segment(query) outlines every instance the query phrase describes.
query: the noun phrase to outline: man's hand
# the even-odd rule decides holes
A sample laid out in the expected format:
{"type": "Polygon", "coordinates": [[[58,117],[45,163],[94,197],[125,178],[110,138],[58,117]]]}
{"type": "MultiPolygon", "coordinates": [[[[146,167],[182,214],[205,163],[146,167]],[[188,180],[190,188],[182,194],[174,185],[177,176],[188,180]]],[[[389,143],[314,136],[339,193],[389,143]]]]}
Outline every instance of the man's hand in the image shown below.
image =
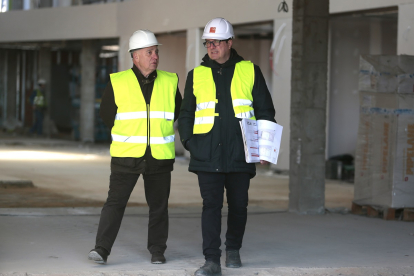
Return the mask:
{"type": "Polygon", "coordinates": [[[269,162],[264,160],[260,160],[260,164],[262,165],[269,164],[269,162]]]}

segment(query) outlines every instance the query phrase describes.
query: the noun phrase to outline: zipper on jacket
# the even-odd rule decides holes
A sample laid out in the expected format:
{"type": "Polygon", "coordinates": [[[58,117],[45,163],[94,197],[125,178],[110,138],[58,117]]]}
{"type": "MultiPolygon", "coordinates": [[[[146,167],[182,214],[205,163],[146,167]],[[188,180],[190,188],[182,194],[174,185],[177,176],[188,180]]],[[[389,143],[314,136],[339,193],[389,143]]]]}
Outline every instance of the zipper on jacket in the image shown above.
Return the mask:
{"type": "Polygon", "coordinates": [[[147,146],[150,146],[150,107],[148,103],[147,106],[147,146]]]}

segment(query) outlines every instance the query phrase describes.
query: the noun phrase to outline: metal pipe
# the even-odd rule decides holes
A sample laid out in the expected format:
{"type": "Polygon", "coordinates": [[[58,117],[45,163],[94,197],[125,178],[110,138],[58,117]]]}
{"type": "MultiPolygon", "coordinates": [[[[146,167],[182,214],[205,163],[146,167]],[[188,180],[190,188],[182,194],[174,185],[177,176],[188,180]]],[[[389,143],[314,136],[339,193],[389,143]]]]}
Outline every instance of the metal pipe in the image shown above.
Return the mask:
{"type": "Polygon", "coordinates": [[[21,105],[21,114],[22,126],[24,126],[25,118],[25,112],[26,94],[26,51],[23,51],[22,54],[22,93],[21,100],[22,98],[21,105]]]}

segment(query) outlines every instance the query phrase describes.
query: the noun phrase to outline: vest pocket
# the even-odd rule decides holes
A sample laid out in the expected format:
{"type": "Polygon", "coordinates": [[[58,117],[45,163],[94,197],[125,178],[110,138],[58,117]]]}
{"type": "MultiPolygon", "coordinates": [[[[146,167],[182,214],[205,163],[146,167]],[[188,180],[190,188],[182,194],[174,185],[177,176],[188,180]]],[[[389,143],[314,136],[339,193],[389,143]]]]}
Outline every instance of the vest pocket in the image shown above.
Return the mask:
{"type": "Polygon", "coordinates": [[[210,161],[211,159],[211,144],[212,136],[210,131],[209,133],[203,134],[195,134],[190,140],[188,144],[188,146],[190,153],[192,159],[205,162],[206,161],[210,161]]]}

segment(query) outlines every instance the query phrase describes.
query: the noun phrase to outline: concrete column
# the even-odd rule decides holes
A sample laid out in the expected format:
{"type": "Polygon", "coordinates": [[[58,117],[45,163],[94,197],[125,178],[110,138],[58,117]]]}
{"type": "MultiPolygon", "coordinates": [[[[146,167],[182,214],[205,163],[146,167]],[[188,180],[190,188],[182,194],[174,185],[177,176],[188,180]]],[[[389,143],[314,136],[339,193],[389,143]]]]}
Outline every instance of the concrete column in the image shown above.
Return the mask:
{"type": "Polygon", "coordinates": [[[7,59],[7,81],[6,100],[5,102],[7,106],[5,120],[7,124],[6,128],[11,131],[15,129],[17,123],[16,112],[16,98],[17,80],[16,82],[17,76],[16,77],[17,69],[17,50],[8,50],[7,59]]]}
{"type": "MultiPolygon", "coordinates": [[[[187,38],[186,53],[186,57],[185,64],[187,73],[196,67],[199,66],[205,54],[207,54],[207,49],[203,45],[204,40],[201,39],[203,32],[203,30],[199,28],[194,28],[190,29],[187,29],[187,38]]],[[[189,159],[190,155],[189,151],[183,149],[184,156],[189,159]]],[[[179,136],[178,131],[176,140],[178,145],[180,140],[178,136],[179,136]]],[[[185,81],[184,79],[180,81],[185,81]]],[[[181,92],[184,94],[184,91],[181,92]]]]}
{"type": "Polygon", "coordinates": [[[414,3],[408,4],[400,5],[398,11],[398,25],[397,54],[400,55],[404,54],[407,55],[414,55],[414,3]]]}
{"type": "Polygon", "coordinates": [[[129,48],[129,41],[130,35],[126,35],[128,36],[121,36],[119,40],[119,46],[118,65],[118,71],[123,71],[132,68],[132,61],[130,53],[128,52],[129,48]]]}
{"type": "Polygon", "coordinates": [[[44,119],[43,132],[49,139],[52,133],[56,132],[55,127],[50,115],[50,107],[53,103],[51,101],[51,65],[52,61],[51,60],[52,56],[50,48],[40,48],[39,52],[38,69],[38,78],[35,83],[37,88],[37,80],[39,79],[45,79],[46,83],[45,90],[45,95],[47,107],[44,119]]]}
{"type": "Polygon", "coordinates": [[[81,65],[81,93],[80,116],[80,136],[82,142],[94,142],[94,132],[95,110],[95,84],[96,50],[94,41],[90,40],[85,40],[82,42],[81,65]]]}
{"type": "Polygon", "coordinates": [[[7,92],[7,50],[0,50],[0,125],[2,128],[6,117],[7,107],[6,100],[7,102],[7,95],[6,90],[7,92]]]}
{"type": "Polygon", "coordinates": [[[290,153],[289,211],[307,214],[324,214],[325,168],[326,118],[328,38],[329,4],[329,0],[312,1],[308,0],[293,0],[292,65],[291,92],[290,153]]]}
{"type": "Polygon", "coordinates": [[[22,55],[21,51],[18,51],[16,55],[16,91],[15,96],[16,94],[16,101],[15,99],[16,104],[15,117],[18,121],[20,118],[20,111],[21,113],[20,105],[21,97],[20,99],[21,87],[21,81],[20,83],[21,77],[21,59],[22,55]]]}
{"type": "Polygon", "coordinates": [[[187,39],[186,62],[186,70],[187,72],[191,70],[200,65],[202,59],[207,52],[207,50],[202,44],[204,40],[201,39],[203,31],[199,28],[194,28],[190,29],[187,29],[187,39]]]}

